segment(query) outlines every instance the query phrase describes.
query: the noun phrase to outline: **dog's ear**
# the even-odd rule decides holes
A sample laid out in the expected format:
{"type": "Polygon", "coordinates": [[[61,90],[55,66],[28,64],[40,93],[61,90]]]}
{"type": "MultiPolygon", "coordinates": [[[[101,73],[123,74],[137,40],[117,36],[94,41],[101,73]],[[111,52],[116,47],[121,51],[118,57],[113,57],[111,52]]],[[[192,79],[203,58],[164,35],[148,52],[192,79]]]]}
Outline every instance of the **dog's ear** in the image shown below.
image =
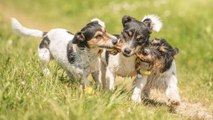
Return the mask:
{"type": "Polygon", "coordinates": [[[173,48],[170,54],[164,54],[164,57],[165,61],[164,66],[161,70],[161,72],[164,72],[170,68],[174,59],[174,56],[179,53],[179,49],[178,48],[174,48],[174,50],[173,48]]]}
{"type": "Polygon", "coordinates": [[[73,44],[78,44],[76,43],[82,42],[86,39],[85,38],[84,34],[80,31],[81,32],[77,32],[74,37],[72,41],[73,44]]]}
{"type": "Polygon", "coordinates": [[[122,22],[123,26],[125,26],[125,24],[132,21],[133,20],[135,19],[130,16],[125,15],[124,17],[123,15],[122,22]]]}
{"type": "Polygon", "coordinates": [[[159,17],[155,15],[148,15],[144,17],[141,21],[142,22],[152,31],[153,30],[157,32],[159,32],[162,27],[162,23],[159,17]]]}
{"type": "Polygon", "coordinates": [[[172,54],[174,56],[178,54],[179,53],[179,49],[178,48],[174,48],[172,54]]]}
{"type": "Polygon", "coordinates": [[[171,66],[173,61],[173,57],[169,55],[164,56],[165,58],[164,57],[165,61],[165,62],[163,66],[160,71],[162,73],[168,70],[171,66]]]}
{"type": "Polygon", "coordinates": [[[96,22],[94,21],[99,22],[97,23],[103,27],[105,27],[105,23],[99,19],[98,18],[94,18],[90,21],[92,22],[96,22]]]}

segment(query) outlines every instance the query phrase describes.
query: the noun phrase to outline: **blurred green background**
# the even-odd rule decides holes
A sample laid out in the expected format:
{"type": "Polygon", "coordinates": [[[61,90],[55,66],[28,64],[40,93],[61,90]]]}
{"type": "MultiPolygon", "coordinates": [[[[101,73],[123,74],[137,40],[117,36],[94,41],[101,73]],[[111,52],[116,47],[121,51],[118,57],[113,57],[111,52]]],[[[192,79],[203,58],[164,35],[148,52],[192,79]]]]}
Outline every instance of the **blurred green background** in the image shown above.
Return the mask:
{"type": "Polygon", "coordinates": [[[163,27],[159,33],[153,33],[151,37],[164,38],[175,47],[179,48],[180,52],[176,57],[177,68],[180,94],[183,101],[194,103],[199,103],[213,114],[213,20],[213,0],[207,0],[133,0],[129,1],[119,0],[64,0],[0,0],[0,80],[0,119],[82,119],[161,119],[188,119],[188,117],[184,117],[180,115],[170,113],[165,106],[156,107],[140,105],[135,105],[129,100],[130,92],[121,92],[125,86],[131,85],[131,80],[125,79],[125,84],[118,86],[119,89],[112,93],[99,93],[95,96],[85,96],[81,99],[78,95],[79,93],[76,82],[70,86],[63,82],[68,80],[59,67],[53,62],[50,66],[53,74],[49,77],[42,76],[37,55],[37,47],[40,41],[29,38],[25,38],[17,36],[11,31],[10,22],[10,17],[15,17],[19,20],[26,26],[41,29],[46,31],[52,28],[60,27],[68,29],[74,33],[78,31],[94,17],[99,18],[105,22],[107,29],[109,33],[120,33],[122,29],[121,18],[125,15],[129,15],[141,20],[145,15],[152,14],[156,14],[162,19],[163,27]]]}

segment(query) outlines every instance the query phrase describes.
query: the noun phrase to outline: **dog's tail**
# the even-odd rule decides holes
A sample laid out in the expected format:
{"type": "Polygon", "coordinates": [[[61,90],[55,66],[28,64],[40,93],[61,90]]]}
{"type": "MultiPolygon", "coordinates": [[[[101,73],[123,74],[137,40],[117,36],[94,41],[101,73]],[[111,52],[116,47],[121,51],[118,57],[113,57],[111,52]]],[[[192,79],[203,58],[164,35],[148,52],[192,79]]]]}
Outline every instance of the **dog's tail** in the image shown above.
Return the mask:
{"type": "Polygon", "coordinates": [[[12,18],[11,24],[12,26],[13,31],[14,31],[18,34],[20,34],[26,36],[30,36],[35,37],[42,38],[45,33],[46,32],[44,32],[40,30],[28,28],[23,26],[16,18],[12,18]]]}

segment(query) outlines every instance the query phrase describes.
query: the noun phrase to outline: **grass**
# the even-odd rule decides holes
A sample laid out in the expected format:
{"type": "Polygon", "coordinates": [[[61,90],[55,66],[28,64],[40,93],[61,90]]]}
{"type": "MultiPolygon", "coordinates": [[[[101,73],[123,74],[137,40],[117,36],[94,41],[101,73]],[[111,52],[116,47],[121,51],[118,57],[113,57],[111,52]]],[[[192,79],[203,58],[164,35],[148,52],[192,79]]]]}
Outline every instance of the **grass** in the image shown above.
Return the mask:
{"type": "Polygon", "coordinates": [[[123,79],[119,79],[119,83],[116,91],[112,92],[97,91],[93,96],[87,95],[81,96],[78,82],[69,80],[64,74],[62,69],[54,62],[50,63],[51,76],[43,76],[40,69],[37,52],[37,47],[40,41],[29,38],[25,38],[17,36],[11,31],[9,17],[15,16],[25,24],[30,27],[39,28],[46,30],[56,27],[61,27],[69,29],[73,32],[80,30],[91,18],[97,17],[106,22],[107,30],[111,33],[120,33],[122,28],[121,21],[122,16],[127,14],[135,17],[141,20],[145,14],[157,14],[162,18],[164,25],[161,32],[157,33],[153,33],[151,37],[155,37],[164,38],[169,41],[172,45],[180,49],[180,53],[176,57],[180,93],[182,100],[192,103],[199,103],[211,112],[213,112],[213,40],[213,22],[212,24],[213,16],[212,10],[213,0],[207,0],[203,1],[197,0],[179,1],[157,0],[148,1],[132,0],[128,2],[121,0],[115,0],[111,1],[105,0],[100,1],[94,0],[86,1],[82,2],[73,0],[69,2],[65,0],[39,0],[35,1],[29,0],[16,1],[12,0],[0,0],[0,82],[0,119],[4,120],[11,119],[9,120],[18,119],[22,120],[27,119],[73,119],[100,119],[104,120],[113,119],[150,119],[163,120],[189,119],[181,115],[170,113],[168,107],[159,105],[157,106],[141,104],[133,104],[130,100],[131,91],[125,86],[130,86],[132,80],[126,79],[123,84],[123,79]]]}

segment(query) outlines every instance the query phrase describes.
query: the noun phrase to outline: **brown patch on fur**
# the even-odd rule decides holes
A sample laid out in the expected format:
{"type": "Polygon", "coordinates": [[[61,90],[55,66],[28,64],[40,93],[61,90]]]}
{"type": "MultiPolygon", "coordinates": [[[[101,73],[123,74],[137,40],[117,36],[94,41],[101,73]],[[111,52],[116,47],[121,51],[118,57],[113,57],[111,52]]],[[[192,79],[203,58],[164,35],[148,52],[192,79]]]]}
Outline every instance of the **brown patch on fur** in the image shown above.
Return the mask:
{"type": "Polygon", "coordinates": [[[93,47],[94,47],[98,44],[105,44],[106,43],[111,39],[107,36],[111,36],[107,33],[105,32],[107,31],[103,30],[101,31],[97,31],[94,36],[91,40],[87,41],[90,48],[93,47]]]}
{"type": "Polygon", "coordinates": [[[143,37],[141,35],[137,35],[136,38],[136,40],[138,40],[143,37]]]}
{"type": "Polygon", "coordinates": [[[155,62],[152,68],[152,72],[154,70],[158,70],[162,68],[163,66],[162,62],[163,63],[161,60],[155,60],[155,62]]]}
{"type": "Polygon", "coordinates": [[[154,45],[159,44],[160,43],[159,39],[156,38],[152,40],[151,44],[154,45]]]}
{"type": "Polygon", "coordinates": [[[166,52],[167,52],[167,47],[165,46],[161,46],[159,49],[159,51],[166,52]]]}
{"type": "Polygon", "coordinates": [[[130,31],[128,33],[129,36],[132,36],[133,33],[130,31]]]}

